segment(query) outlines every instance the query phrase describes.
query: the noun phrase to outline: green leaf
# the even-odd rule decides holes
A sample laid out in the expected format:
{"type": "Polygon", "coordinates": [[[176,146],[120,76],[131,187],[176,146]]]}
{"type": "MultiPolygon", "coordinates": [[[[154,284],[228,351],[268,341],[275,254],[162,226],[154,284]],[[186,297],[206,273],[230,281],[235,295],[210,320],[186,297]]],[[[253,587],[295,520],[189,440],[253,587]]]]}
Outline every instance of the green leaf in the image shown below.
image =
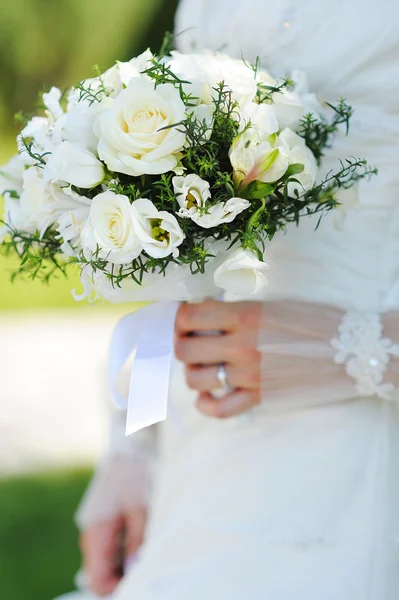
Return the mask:
{"type": "Polygon", "coordinates": [[[253,181],[245,188],[240,192],[240,196],[249,200],[256,199],[262,199],[266,197],[271,195],[274,191],[276,186],[275,184],[265,183],[258,181],[253,181]]]}
{"type": "Polygon", "coordinates": [[[293,175],[299,174],[303,172],[304,170],[304,165],[299,163],[294,163],[296,164],[291,164],[288,168],[285,174],[285,177],[290,177],[293,175]]]}

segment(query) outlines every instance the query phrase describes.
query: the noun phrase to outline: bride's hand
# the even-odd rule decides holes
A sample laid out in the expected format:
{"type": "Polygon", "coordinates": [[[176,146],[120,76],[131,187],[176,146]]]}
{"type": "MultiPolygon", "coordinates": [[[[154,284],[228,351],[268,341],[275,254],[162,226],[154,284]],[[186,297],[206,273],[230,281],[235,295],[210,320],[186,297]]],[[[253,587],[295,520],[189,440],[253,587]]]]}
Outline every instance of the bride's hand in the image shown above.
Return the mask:
{"type": "Polygon", "coordinates": [[[84,569],[88,582],[88,586],[92,591],[100,596],[104,596],[112,593],[122,577],[123,563],[135,555],[142,543],[148,513],[144,507],[136,507],[126,514],[116,515],[110,519],[92,524],[82,533],[80,542],[83,559],[84,569]]]}
{"type": "Polygon", "coordinates": [[[258,350],[258,338],[261,319],[261,303],[250,302],[225,303],[213,301],[208,301],[198,304],[182,304],[177,314],[175,351],[177,358],[186,364],[186,379],[189,387],[200,392],[197,404],[199,410],[207,415],[219,418],[225,418],[242,413],[260,402],[260,354],[258,350]],[[233,392],[217,400],[209,393],[220,386],[217,374],[219,364],[224,364],[226,371],[228,384],[234,388],[233,392]],[[220,335],[194,335],[205,332],[220,332],[220,335]]]}

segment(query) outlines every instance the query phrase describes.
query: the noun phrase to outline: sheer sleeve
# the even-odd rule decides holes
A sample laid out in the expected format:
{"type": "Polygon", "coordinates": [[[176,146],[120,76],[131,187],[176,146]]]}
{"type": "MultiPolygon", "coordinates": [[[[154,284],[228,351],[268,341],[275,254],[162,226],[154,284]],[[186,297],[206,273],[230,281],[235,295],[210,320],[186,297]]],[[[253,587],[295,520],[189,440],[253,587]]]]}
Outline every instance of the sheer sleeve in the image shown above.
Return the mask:
{"type": "Polygon", "coordinates": [[[132,436],[125,436],[125,430],[126,412],[112,409],[110,424],[110,441],[108,449],[103,459],[97,467],[93,477],[78,508],[75,518],[78,527],[82,530],[86,529],[94,523],[110,519],[114,516],[131,510],[139,506],[147,506],[152,490],[156,460],[156,426],[149,427],[136,433],[132,436]]]}
{"type": "Polygon", "coordinates": [[[294,408],[303,408],[365,396],[379,396],[385,399],[391,399],[397,396],[399,385],[399,312],[381,314],[374,312],[345,312],[330,306],[302,302],[285,301],[265,303],[262,308],[262,319],[259,338],[262,366],[262,403],[270,410],[290,410],[294,408]]]}

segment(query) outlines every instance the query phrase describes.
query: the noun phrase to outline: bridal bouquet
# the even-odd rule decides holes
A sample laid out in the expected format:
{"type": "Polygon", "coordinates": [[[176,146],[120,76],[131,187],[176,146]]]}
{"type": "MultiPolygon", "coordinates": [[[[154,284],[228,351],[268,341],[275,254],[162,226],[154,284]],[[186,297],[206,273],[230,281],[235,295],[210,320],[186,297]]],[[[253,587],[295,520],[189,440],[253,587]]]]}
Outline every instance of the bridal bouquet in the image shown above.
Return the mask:
{"type": "Polygon", "coordinates": [[[85,297],[104,297],[114,301],[174,299],[219,295],[225,291],[246,296],[261,295],[267,283],[263,255],[266,242],[290,222],[298,223],[303,216],[325,213],[338,205],[337,191],[348,188],[370,173],[364,160],[342,159],[336,171],[320,177],[317,169],[321,159],[339,125],[348,126],[352,110],[343,100],[335,106],[323,104],[307,91],[303,73],[293,73],[291,80],[277,81],[257,63],[253,65],[218,54],[182,54],[174,51],[157,56],[148,51],[128,62],[118,62],[112,68],[61,93],[56,87],[42,95],[42,114],[27,121],[17,140],[19,151],[0,171],[0,190],[6,202],[1,244],[5,253],[16,252],[21,260],[17,275],[41,276],[47,281],[73,264],[80,268],[85,297]]]}

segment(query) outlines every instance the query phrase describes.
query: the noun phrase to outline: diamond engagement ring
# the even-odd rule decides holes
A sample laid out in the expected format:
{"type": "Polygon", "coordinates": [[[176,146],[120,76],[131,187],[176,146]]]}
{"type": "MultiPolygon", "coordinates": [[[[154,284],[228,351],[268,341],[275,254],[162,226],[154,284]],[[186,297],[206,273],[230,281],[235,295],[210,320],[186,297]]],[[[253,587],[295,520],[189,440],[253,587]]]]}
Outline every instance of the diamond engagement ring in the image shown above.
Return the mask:
{"type": "Polygon", "coordinates": [[[221,386],[212,390],[211,394],[215,399],[219,399],[231,393],[234,388],[228,384],[226,368],[224,363],[220,363],[217,368],[217,378],[221,386]]]}

